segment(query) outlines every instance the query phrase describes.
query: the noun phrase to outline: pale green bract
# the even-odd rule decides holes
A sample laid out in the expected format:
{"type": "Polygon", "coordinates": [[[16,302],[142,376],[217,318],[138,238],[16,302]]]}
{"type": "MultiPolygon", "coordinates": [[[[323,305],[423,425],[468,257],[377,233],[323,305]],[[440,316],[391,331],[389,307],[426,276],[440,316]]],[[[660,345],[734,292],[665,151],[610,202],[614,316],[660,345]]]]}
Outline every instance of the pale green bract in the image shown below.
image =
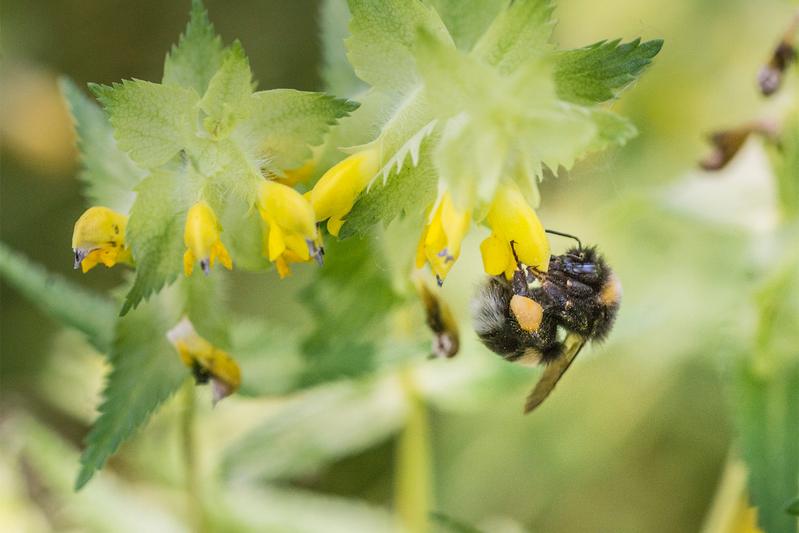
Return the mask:
{"type": "MultiPolygon", "coordinates": [[[[342,230],[342,235],[364,234],[376,221],[370,201],[380,205],[397,204],[380,220],[387,222],[419,200],[411,187],[387,187],[391,180],[403,179],[403,168],[420,164],[421,143],[437,131],[436,141],[429,151],[436,169],[431,179],[441,182],[460,205],[476,207],[478,220],[501,180],[514,179],[534,206],[538,201],[537,185],[546,170],[570,169],[585,154],[625,143],[637,133],[631,122],[595,104],[613,97],[638,77],[660,48],[662,42],[601,43],[573,51],[557,52],[551,41],[553,3],[549,0],[486,1],[473,10],[448,0],[428,0],[427,4],[409,0],[350,1],[350,37],[346,40],[353,71],[373,88],[363,98],[364,106],[336,129],[345,131],[364,121],[365,114],[381,127],[371,141],[344,151],[378,147],[382,167],[369,189],[362,194],[342,230]],[[378,177],[383,184],[379,197],[373,194],[378,177]]],[[[347,134],[334,131],[333,138],[348,138],[347,134]]]]}
{"type": "MultiPolygon", "coordinates": [[[[180,43],[167,58],[163,84],[134,80],[108,86],[93,85],[92,89],[107,112],[116,144],[140,167],[151,173],[138,187],[138,196],[131,210],[127,236],[136,264],[136,278],[122,309],[123,314],[176,278],[181,271],[182,229],[188,208],[203,198],[230,219],[227,206],[231,202],[247,211],[252,208],[258,184],[265,175],[279,175],[303,164],[312,157],[311,147],[322,143],[329,128],[358,106],[354,103],[318,93],[281,89],[253,93],[252,73],[242,46],[237,41],[224,50],[199,3],[195,2],[190,23],[180,43]],[[208,62],[219,66],[212,74],[197,53],[209,53],[208,62]]],[[[266,268],[266,259],[255,260],[248,245],[243,264],[251,268],[266,268]]],[[[234,264],[239,247],[232,246],[234,264]]],[[[223,240],[229,240],[229,234],[223,233],[223,240]]]]}

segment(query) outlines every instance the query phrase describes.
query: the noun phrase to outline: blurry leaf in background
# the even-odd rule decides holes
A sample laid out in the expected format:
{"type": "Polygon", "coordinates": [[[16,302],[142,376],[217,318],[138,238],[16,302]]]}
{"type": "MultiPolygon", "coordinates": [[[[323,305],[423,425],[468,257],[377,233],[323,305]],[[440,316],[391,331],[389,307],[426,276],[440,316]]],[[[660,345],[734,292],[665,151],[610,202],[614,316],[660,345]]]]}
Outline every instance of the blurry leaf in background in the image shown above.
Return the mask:
{"type": "Polygon", "coordinates": [[[370,239],[350,239],[342,242],[329,237],[325,242],[326,248],[325,265],[318,273],[314,282],[301,291],[299,297],[310,313],[311,332],[302,340],[301,349],[306,361],[302,382],[308,386],[332,380],[360,375],[375,369],[376,342],[387,330],[386,320],[393,306],[398,303],[399,299],[384,268],[379,250],[370,239]]]}
{"type": "Polygon", "coordinates": [[[741,436],[743,456],[749,468],[749,488],[752,502],[758,509],[758,522],[765,531],[795,533],[797,525],[796,520],[785,513],[785,507],[799,489],[799,362],[797,355],[799,336],[796,327],[799,322],[799,260],[795,259],[796,249],[788,252],[794,259],[781,266],[771,277],[758,294],[759,321],[751,358],[739,362],[736,374],[734,412],[741,436]]]}
{"type": "Polygon", "coordinates": [[[69,105],[78,138],[78,144],[82,168],[78,176],[85,186],[83,193],[90,205],[103,206],[122,213],[128,214],[135,197],[133,189],[145,175],[144,171],[135,165],[128,155],[119,149],[113,136],[113,130],[106,116],[100,107],[86,95],[68,78],[61,78],[59,84],[63,95],[69,105]]]}
{"type": "Polygon", "coordinates": [[[75,485],[77,489],[83,487],[104,464],[110,455],[141,426],[146,423],[155,409],[175,392],[188,375],[177,354],[166,338],[166,331],[178,320],[174,313],[164,307],[164,295],[150,301],[117,322],[115,336],[109,357],[112,367],[108,376],[98,417],[86,439],[86,448],[81,457],[81,468],[75,485]]]}
{"type": "Polygon", "coordinates": [[[223,477],[233,481],[261,481],[292,478],[311,475],[329,463],[373,446],[388,438],[401,427],[406,413],[405,396],[396,378],[388,377],[354,382],[348,381],[327,385],[299,395],[278,407],[253,430],[226,450],[222,463],[223,477]]]}
{"type": "Polygon", "coordinates": [[[212,520],[213,531],[228,533],[252,532],[299,533],[397,533],[396,524],[390,512],[359,500],[314,493],[302,490],[270,487],[230,487],[221,492],[216,499],[219,503],[220,511],[212,520]]]}
{"type": "Polygon", "coordinates": [[[789,220],[799,218],[799,112],[793,114],[783,127],[778,153],[773,159],[774,163],[778,197],[783,218],[789,220]]]}
{"type": "Polygon", "coordinates": [[[321,73],[325,89],[334,95],[352,97],[366,88],[363,82],[357,78],[352,67],[347,59],[344,41],[348,34],[348,25],[351,17],[347,4],[347,0],[323,0],[320,4],[320,27],[322,47],[322,62],[321,73]]]}
{"type": "Polygon", "coordinates": [[[56,320],[83,333],[92,345],[100,351],[107,353],[111,346],[115,322],[115,303],[110,299],[92,292],[57,275],[49,273],[39,265],[33,263],[0,242],[0,275],[11,285],[56,320]]]}

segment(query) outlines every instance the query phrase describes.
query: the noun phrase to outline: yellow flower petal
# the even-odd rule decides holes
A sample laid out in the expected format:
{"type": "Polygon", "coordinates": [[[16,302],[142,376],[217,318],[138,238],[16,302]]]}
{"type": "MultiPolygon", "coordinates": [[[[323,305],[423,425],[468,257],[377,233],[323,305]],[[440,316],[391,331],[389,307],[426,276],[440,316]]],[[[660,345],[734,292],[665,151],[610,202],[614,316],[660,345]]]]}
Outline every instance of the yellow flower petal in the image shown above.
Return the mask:
{"type": "Polygon", "coordinates": [[[74,268],[81,267],[84,274],[100,263],[108,267],[113,266],[117,263],[132,263],[132,257],[125,241],[125,233],[127,221],[127,217],[108,208],[99,206],[94,206],[85,211],[75,223],[72,240],[72,247],[74,254],[74,268]]]}
{"type": "Polygon", "coordinates": [[[440,285],[460,254],[461,244],[470,223],[471,215],[456,208],[449,194],[445,193],[434,210],[430,221],[424,230],[417,254],[417,266],[423,265],[425,260],[429,264],[440,285]]]}
{"type": "Polygon", "coordinates": [[[330,233],[337,236],[345,217],[351,210],[358,196],[379,170],[379,154],[377,148],[370,148],[356,153],[349,156],[329,169],[317,182],[310,192],[310,201],[318,221],[329,219],[337,219],[327,225],[330,233]]]}
{"type": "MultiPolygon", "coordinates": [[[[487,224],[492,228],[492,236],[510,247],[510,243],[514,242],[514,248],[521,262],[528,266],[532,266],[544,271],[548,268],[550,253],[549,243],[545,231],[534,210],[529,206],[521,193],[513,183],[506,183],[499,187],[490,207],[487,217],[487,224]]],[[[487,273],[496,272],[498,266],[499,256],[489,256],[490,262],[486,263],[484,254],[484,267],[487,273]]],[[[509,279],[517,266],[513,257],[510,253],[506,258],[506,264],[504,270],[509,279]]],[[[495,245],[491,245],[493,250],[499,250],[495,245]]]]}
{"type": "Polygon", "coordinates": [[[257,206],[263,219],[272,224],[278,225],[286,234],[296,234],[310,240],[316,239],[317,232],[316,225],[316,217],[309,201],[291,187],[269,180],[265,180],[260,184],[258,189],[257,206]]]}
{"type": "Polygon", "coordinates": [[[511,250],[509,245],[492,234],[481,243],[480,248],[485,272],[491,276],[495,276],[504,273],[508,263],[512,258],[511,250]]]}
{"type": "Polygon", "coordinates": [[[214,403],[231,394],[239,388],[241,381],[241,371],[236,361],[226,352],[216,347],[198,334],[189,320],[184,317],[178,324],[167,333],[167,337],[177,351],[183,363],[193,371],[197,383],[201,384],[211,380],[214,390],[214,403]]]}
{"type": "Polygon", "coordinates": [[[221,228],[213,210],[205,201],[200,201],[192,206],[188,211],[184,230],[184,243],[188,251],[184,255],[184,272],[187,276],[191,275],[195,261],[199,261],[204,272],[208,274],[217,257],[221,258],[224,266],[228,269],[232,269],[232,262],[228,253],[220,239],[221,228]]]}

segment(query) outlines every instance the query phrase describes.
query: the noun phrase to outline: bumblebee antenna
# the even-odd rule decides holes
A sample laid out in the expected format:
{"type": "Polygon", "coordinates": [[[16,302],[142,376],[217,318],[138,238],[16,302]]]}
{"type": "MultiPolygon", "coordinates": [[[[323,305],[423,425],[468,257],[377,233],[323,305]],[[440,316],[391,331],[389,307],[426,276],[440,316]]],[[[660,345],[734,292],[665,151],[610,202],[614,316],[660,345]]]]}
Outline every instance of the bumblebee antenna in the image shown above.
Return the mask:
{"type": "Polygon", "coordinates": [[[546,233],[552,234],[568,238],[570,238],[576,241],[579,249],[583,249],[582,244],[579,238],[573,235],[553,230],[548,229],[544,229],[546,233]]]}

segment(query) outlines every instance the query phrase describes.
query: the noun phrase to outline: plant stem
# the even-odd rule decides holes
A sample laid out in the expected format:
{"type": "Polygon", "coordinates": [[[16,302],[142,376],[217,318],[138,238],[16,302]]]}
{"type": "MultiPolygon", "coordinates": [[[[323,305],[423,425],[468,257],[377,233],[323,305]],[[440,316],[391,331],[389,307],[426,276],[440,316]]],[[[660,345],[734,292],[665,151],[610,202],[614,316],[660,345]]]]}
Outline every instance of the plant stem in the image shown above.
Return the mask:
{"type": "Polygon", "coordinates": [[[431,503],[431,484],[429,434],[429,428],[426,407],[415,386],[411,368],[407,367],[400,372],[400,382],[408,398],[409,410],[407,421],[399,437],[396,453],[395,492],[395,507],[404,531],[423,533],[428,531],[428,516],[431,503]]]}
{"type": "Polygon", "coordinates": [[[200,478],[198,470],[196,442],[195,438],[196,396],[193,382],[188,380],[183,390],[184,402],[184,407],[181,426],[182,450],[184,459],[187,506],[193,531],[203,532],[207,530],[204,509],[201,496],[202,492],[199,482],[200,478]]]}

